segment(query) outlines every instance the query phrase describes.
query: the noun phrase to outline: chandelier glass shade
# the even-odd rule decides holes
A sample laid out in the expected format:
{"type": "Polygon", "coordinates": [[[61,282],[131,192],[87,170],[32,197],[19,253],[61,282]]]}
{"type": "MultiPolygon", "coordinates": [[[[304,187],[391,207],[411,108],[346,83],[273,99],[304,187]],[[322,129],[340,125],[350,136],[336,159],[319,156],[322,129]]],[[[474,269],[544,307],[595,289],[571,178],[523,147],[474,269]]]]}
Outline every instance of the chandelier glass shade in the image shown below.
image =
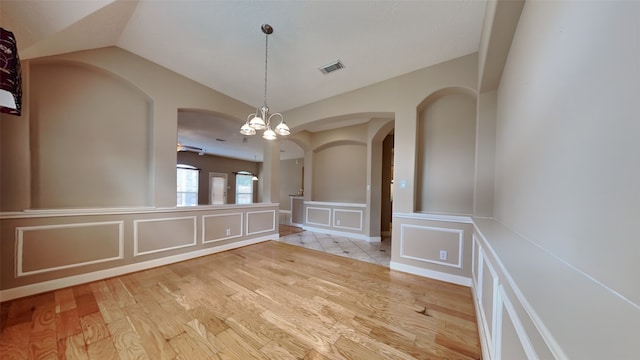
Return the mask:
{"type": "Polygon", "coordinates": [[[269,140],[275,140],[278,135],[285,136],[290,134],[290,130],[286,123],[285,123],[283,115],[279,113],[270,114],[267,104],[267,76],[268,54],[268,36],[273,33],[273,28],[268,24],[264,24],[260,27],[265,36],[265,61],[264,84],[264,104],[259,108],[257,108],[255,113],[249,114],[246,121],[242,126],[240,130],[241,134],[250,136],[256,134],[256,132],[264,130],[262,138],[269,140]],[[273,122],[271,120],[278,116],[280,121],[275,128],[275,130],[271,128],[273,122]]]}

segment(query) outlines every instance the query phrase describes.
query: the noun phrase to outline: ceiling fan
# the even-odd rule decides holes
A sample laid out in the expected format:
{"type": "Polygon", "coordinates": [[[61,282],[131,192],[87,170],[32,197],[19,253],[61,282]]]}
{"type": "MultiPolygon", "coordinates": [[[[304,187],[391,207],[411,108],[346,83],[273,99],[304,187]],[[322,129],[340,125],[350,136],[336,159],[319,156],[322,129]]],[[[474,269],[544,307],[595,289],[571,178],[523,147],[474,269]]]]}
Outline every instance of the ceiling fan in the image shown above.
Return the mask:
{"type": "Polygon", "coordinates": [[[197,147],[193,146],[185,145],[179,142],[177,144],[177,151],[179,152],[188,151],[197,152],[199,156],[200,155],[204,155],[204,149],[197,147]]]}

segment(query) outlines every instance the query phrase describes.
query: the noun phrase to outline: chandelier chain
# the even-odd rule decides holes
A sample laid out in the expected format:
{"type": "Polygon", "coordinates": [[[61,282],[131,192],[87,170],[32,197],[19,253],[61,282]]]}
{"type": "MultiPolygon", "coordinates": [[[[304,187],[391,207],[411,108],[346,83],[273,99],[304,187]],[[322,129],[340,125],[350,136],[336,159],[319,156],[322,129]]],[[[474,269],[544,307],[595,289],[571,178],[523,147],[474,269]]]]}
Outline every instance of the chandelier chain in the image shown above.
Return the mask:
{"type": "Polygon", "coordinates": [[[264,85],[264,106],[267,107],[267,74],[268,54],[268,39],[269,35],[265,33],[265,64],[264,85]]]}

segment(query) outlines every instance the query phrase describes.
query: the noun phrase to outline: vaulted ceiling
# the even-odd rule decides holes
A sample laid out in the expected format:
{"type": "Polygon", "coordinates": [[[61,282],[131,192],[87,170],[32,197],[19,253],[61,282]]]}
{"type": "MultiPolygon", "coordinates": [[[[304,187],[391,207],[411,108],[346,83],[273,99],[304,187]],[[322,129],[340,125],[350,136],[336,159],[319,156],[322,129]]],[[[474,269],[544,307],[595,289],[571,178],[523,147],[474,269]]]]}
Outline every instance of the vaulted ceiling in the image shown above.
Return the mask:
{"type": "Polygon", "coordinates": [[[108,46],[117,46],[167,68],[195,81],[255,107],[264,103],[264,53],[265,37],[259,27],[264,23],[272,25],[275,31],[269,38],[268,103],[272,111],[282,112],[419,69],[478,51],[486,3],[482,0],[364,1],[316,1],[168,0],[105,0],[85,1],[63,0],[1,0],[0,5],[0,20],[4,28],[14,32],[18,41],[20,58],[28,59],[108,46]],[[339,58],[344,64],[344,69],[325,75],[318,68],[339,58]]]}

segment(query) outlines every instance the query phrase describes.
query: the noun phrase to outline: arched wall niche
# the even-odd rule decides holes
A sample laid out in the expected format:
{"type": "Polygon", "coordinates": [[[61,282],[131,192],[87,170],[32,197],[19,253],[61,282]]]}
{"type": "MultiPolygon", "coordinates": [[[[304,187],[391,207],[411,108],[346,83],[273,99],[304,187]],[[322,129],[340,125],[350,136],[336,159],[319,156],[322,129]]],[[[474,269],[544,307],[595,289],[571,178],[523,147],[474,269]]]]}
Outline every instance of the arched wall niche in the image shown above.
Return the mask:
{"type": "Polygon", "coordinates": [[[449,87],[434,92],[425,98],[418,106],[416,160],[416,187],[415,208],[417,212],[464,215],[470,215],[473,211],[473,198],[475,163],[476,99],[475,91],[461,87],[449,87]]]}
{"type": "Polygon", "coordinates": [[[218,111],[213,109],[191,108],[186,108],[182,107],[178,108],[178,112],[190,112],[206,114],[210,116],[235,122],[235,126],[242,125],[245,121],[234,115],[218,111]]]}
{"type": "Polygon", "coordinates": [[[453,87],[448,87],[437,90],[431,93],[424,98],[417,107],[418,112],[422,111],[432,103],[445,96],[458,94],[459,95],[466,95],[474,99],[474,102],[477,98],[476,90],[465,87],[459,86],[451,86],[453,87]]]}
{"type": "Polygon", "coordinates": [[[321,145],[313,150],[313,163],[312,200],[317,201],[351,203],[366,203],[367,163],[367,143],[351,140],[339,140],[321,145]]]}
{"type": "MultiPolygon", "coordinates": [[[[57,58],[45,58],[41,59],[34,59],[29,62],[30,71],[39,66],[68,66],[79,70],[83,69],[91,73],[100,74],[106,77],[111,78],[122,86],[127,88],[131,91],[135,92],[138,96],[143,98],[150,103],[153,101],[152,97],[142,88],[132,81],[127,78],[100,66],[85,62],[71,59],[57,58]]],[[[57,84],[63,86],[67,85],[71,85],[69,84],[57,84]]]]}
{"type": "Polygon", "coordinates": [[[367,146],[366,142],[364,142],[353,140],[338,140],[327,143],[325,143],[313,149],[314,153],[317,153],[325,150],[328,148],[342,146],[348,145],[352,145],[367,146]]]}
{"type": "Polygon", "coordinates": [[[292,143],[298,146],[303,152],[303,153],[309,151],[311,146],[309,140],[298,137],[294,135],[289,137],[285,139],[283,139],[283,143],[287,142],[287,141],[292,143]]]}
{"type": "Polygon", "coordinates": [[[129,81],[102,68],[85,63],[66,60],[43,60],[30,63],[30,134],[31,168],[31,207],[35,209],[66,208],[135,207],[152,205],[153,182],[151,173],[152,153],[152,100],[146,93],[129,81]]]}

